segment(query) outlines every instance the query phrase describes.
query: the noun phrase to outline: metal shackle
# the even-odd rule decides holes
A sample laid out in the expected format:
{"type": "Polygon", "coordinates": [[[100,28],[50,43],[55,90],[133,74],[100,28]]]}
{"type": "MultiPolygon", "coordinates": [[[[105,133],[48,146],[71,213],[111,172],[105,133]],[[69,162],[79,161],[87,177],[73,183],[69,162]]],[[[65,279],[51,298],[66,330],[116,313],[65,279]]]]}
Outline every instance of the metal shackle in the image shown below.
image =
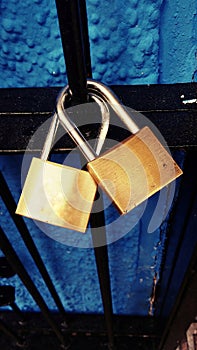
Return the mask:
{"type": "MultiPolygon", "coordinates": [[[[115,111],[118,116],[127,127],[131,133],[136,134],[139,130],[139,128],[128,113],[115,94],[111,90],[111,89],[107,87],[103,84],[94,80],[87,79],[88,94],[90,95],[95,99],[100,99],[104,105],[108,109],[107,104],[109,104],[111,108],[115,111]]],[[[58,116],[61,123],[75,143],[79,148],[85,157],[88,162],[92,161],[97,157],[98,153],[96,153],[84,137],[81,132],[77,129],[75,124],[73,122],[69,117],[64,105],[66,98],[65,90],[68,94],[69,89],[68,87],[62,90],[59,95],[57,101],[57,105],[56,107],[58,116]]]]}
{"type": "Polygon", "coordinates": [[[47,160],[53,144],[59,123],[61,123],[64,128],[68,133],[69,135],[80,149],[85,157],[87,158],[85,153],[87,148],[93,160],[97,155],[99,155],[105,140],[108,131],[109,125],[110,114],[109,109],[107,104],[101,97],[96,95],[95,93],[91,93],[90,95],[95,102],[99,105],[101,113],[102,118],[101,122],[101,126],[95,143],[95,150],[91,147],[73,121],[71,121],[68,115],[64,109],[63,111],[63,106],[67,99],[69,103],[70,97],[69,90],[69,86],[65,86],[60,93],[57,99],[57,108],[58,112],[54,112],[50,126],[43,148],[41,155],[41,160],[47,160]],[[84,144],[86,145],[84,151],[84,144]]]}
{"type": "MultiPolygon", "coordinates": [[[[68,114],[64,106],[64,104],[66,100],[67,94],[65,94],[65,89],[63,89],[60,93],[57,99],[56,111],[60,122],[69,135],[73,140],[74,142],[79,148],[82,153],[88,162],[89,161],[93,160],[97,157],[98,153],[98,152],[94,151],[94,150],[86,139],[80,131],[76,126],[74,122],[70,119],[68,114]]],[[[93,92],[89,94],[92,96],[91,97],[98,103],[103,103],[102,104],[104,108],[102,108],[101,112],[105,111],[106,112],[101,114],[105,116],[102,119],[102,123],[104,126],[102,125],[101,130],[102,138],[100,138],[100,142],[98,142],[99,150],[102,142],[102,145],[105,139],[103,134],[103,130],[106,136],[108,130],[109,122],[109,110],[107,105],[103,99],[101,98],[103,97],[98,96],[93,92]]],[[[66,90],[67,92],[68,94],[68,90],[66,90]]]]}
{"type": "Polygon", "coordinates": [[[87,82],[87,86],[88,90],[90,93],[94,93],[98,96],[102,97],[102,99],[106,101],[115,112],[131,133],[135,134],[140,130],[136,123],[134,122],[129,114],[121,103],[121,102],[111,89],[100,82],[94,80],[88,79],[87,82]]]}

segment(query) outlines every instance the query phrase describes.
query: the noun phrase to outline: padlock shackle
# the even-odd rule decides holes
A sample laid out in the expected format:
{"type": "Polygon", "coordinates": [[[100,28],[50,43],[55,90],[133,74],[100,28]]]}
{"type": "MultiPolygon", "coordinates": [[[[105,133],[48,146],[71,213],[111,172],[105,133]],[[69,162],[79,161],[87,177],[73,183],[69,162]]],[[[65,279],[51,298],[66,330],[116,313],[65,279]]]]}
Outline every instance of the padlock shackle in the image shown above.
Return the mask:
{"type": "Polygon", "coordinates": [[[127,127],[131,133],[135,134],[139,131],[139,127],[136,124],[131,118],[131,117],[120,102],[117,97],[112,91],[112,90],[100,82],[94,80],[88,79],[87,82],[88,92],[92,92],[97,94],[101,96],[111,107],[115,112],[121,120],[127,127]]]}
{"type": "Polygon", "coordinates": [[[107,102],[116,113],[125,125],[128,127],[129,131],[134,134],[139,131],[138,127],[132,119],[121,103],[111,89],[107,87],[103,84],[94,80],[88,79],[87,82],[88,92],[99,105],[101,109],[102,121],[100,133],[98,138],[96,142],[96,153],[90,145],[83,135],[78,129],[74,123],[72,122],[64,108],[64,103],[66,99],[70,99],[69,85],[62,89],[58,97],[56,110],[53,115],[51,124],[45,141],[41,155],[41,160],[47,160],[53,144],[56,133],[59,123],[61,123],[87,160],[87,161],[91,161],[95,159],[100,152],[109,126],[109,110],[107,104],[107,102]]]}
{"type": "Polygon", "coordinates": [[[48,159],[49,155],[50,152],[54,141],[58,126],[59,126],[59,120],[58,116],[56,112],[54,112],[48,133],[47,132],[47,137],[46,137],[44,145],[41,153],[41,157],[40,158],[44,161],[46,161],[48,159]]]}
{"type": "Polygon", "coordinates": [[[79,148],[82,153],[88,162],[94,160],[97,156],[96,152],[93,149],[80,131],[72,121],[69,117],[64,107],[64,103],[66,99],[68,96],[69,87],[65,87],[60,93],[57,100],[57,106],[56,104],[57,113],[59,120],[62,125],[66,130],[75,143],[79,148]]]}
{"type": "MultiPolygon", "coordinates": [[[[77,128],[75,124],[71,121],[67,115],[68,122],[72,124],[72,128],[67,124],[64,123],[64,120],[60,119],[56,111],[55,111],[52,117],[52,119],[46,139],[41,154],[41,159],[45,161],[48,159],[55,137],[60,120],[67,133],[70,129],[69,135],[71,136],[75,143],[80,141],[76,141],[76,135],[73,135],[72,131],[74,127],[82,140],[80,144],[84,144],[86,140],[77,128]]],[[[90,95],[93,99],[99,106],[101,111],[102,119],[100,130],[95,143],[94,147],[95,151],[90,146],[88,147],[89,157],[93,157],[93,151],[95,157],[99,155],[104,143],[109,126],[110,112],[107,104],[101,97],[94,94],[95,93],[90,93],[90,95]]],[[[66,98],[70,99],[69,92],[69,86],[64,87],[59,95],[58,100],[64,98],[64,102],[66,98]]],[[[88,157],[84,153],[85,151],[80,148],[86,158],[88,157]]]]}
{"type": "Polygon", "coordinates": [[[100,96],[93,94],[89,94],[92,98],[99,106],[101,111],[102,119],[102,120],[99,133],[95,142],[94,149],[98,157],[99,154],[100,155],[101,150],[103,146],[109,128],[110,116],[110,112],[107,104],[100,96]]]}

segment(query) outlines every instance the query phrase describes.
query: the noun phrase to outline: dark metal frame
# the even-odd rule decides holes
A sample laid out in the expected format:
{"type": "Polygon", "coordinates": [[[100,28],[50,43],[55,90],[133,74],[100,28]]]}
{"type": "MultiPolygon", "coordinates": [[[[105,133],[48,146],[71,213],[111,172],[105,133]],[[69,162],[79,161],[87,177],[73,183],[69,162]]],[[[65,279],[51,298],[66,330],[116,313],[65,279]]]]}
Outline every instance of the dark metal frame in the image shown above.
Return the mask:
{"type": "MultiPolygon", "coordinates": [[[[197,91],[197,83],[181,83],[179,84],[149,85],[127,86],[111,86],[112,90],[116,93],[124,105],[142,113],[157,127],[165,139],[170,149],[196,150],[197,146],[197,136],[195,130],[197,130],[197,119],[196,117],[197,103],[184,105],[181,95],[185,95],[189,99],[195,98],[197,91]]],[[[57,96],[61,88],[59,87],[51,87],[49,88],[16,88],[0,89],[1,96],[0,103],[0,152],[3,153],[20,153],[25,151],[32,136],[39,127],[45,121],[52,115],[56,101],[57,96]],[[12,137],[8,137],[11,133],[12,137]]],[[[65,137],[62,142],[59,142],[53,151],[64,151],[72,149],[74,145],[72,141],[69,137],[65,137]]],[[[95,124],[91,126],[83,126],[84,135],[88,138],[95,138],[97,134],[97,127],[95,124]]],[[[124,129],[122,134],[112,126],[109,131],[109,135],[118,140],[127,136],[124,129]]],[[[39,151],[43,148],[44,139],[35,145],[31,144],[31,150],[39,151]]]]}

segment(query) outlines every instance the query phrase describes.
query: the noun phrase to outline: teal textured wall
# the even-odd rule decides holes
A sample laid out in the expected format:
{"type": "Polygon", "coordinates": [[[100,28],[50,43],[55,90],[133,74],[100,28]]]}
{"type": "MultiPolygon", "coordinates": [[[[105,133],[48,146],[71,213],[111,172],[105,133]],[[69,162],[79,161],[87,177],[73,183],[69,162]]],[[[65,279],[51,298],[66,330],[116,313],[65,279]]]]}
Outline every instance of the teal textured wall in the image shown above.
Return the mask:
{"type": "MultiPolygon", "coordinates": [[[[107,84],[142,84],[163,83],[190,82],[197,67],[196,62],[196,0],[185,1],[181,0],[172,1],[166,0],[131,0],[127,1],[119,0],[109,1],[87,0],[88,19],[92,61],[93,77],[107,84]]],[[[1,27],[0,38],[1,45],[0,60],[0,87],[66,85],[65,67],[55,5],[55,0],[28,0],[21,2],[14,0],[0,0],[0,23],[1,27]]]]}

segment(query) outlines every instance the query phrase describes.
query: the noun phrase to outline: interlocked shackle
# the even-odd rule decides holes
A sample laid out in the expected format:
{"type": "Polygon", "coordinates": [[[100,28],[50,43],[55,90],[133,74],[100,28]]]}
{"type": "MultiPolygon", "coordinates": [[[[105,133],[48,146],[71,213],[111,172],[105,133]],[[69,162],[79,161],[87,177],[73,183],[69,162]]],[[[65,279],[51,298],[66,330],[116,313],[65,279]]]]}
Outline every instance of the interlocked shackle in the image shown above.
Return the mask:
{"type": "MultiPolygon", "coordinates": [[[[112,107],[119,117],[132,133],[134,134],[139,131],[139,128],[129,115],[113,92],[103,84],[94,80],[87,79],[88,92],[93,98],[102,99],[102,102],[105,101],[112,107]]],[[[65,98],[65,92],[66,91],[62,90],[58,98],[57,103],[57,113],[59,117],[61,123],[70,136],[73,140],[79,147],[81,151],[84,155],[87,161],[91,161],[96,158],[97,154],[89,144],[82,134],[79,131],[75,132],[75,125],[69,117],[64,108],[65,98]]],[[[106,121],[109,123],[109,116],[106,121]]],[[[67,86],[67,92],[70,90],[67,86]]],[[[109,126],[107,125],[107,131],[109,126]]],[[[104,106],[107,108],[107,105],[104,106]]]]}
{"type": "MultiPolygon", "coordinates": [[[[129,130],[132,134],[130,137],[98,157],[87,142],[85,143],[82,152],[88,161],[87,168],[89,172],[95,180],[109,196],[116,206],[121,214],[125,214],[142,202],[167,185],[181,175],[182,171],[178,166],[153,133],[147,126],[140,130],[136,123],[132,119],[113,92],[102,83],[92,80],[87,80],[88,92],[96,94],[106,101],[129,130]]],[[[62,122],[67,130],[72,130],[72,121],[67,118],[67,123],[64,124],[64,112],[63,99],[61,103],[57,104],[58,113],[62,122]]],[[[73,139],[80,145],[80,142],[72,132],[73,139]]]]}
{"type": "Polygon", "coordinates": [[[101,117],[102,117],[100,129],[98,133],[94,148],[91,147],[83,135],[77,127],[74,122],[71,121],[68,115],[63,108],[66,100],[70,98],[69,91],[69,85],[62,89],[57,98],[57,105],[56,109],[58,109],[58,114],[55,110],[52,120],[41,154],[41,159],[47,160],[53,144],[59,123],[60,122],[66,131],[73,140],[79,147],[82,153],[84,154],[83,144],[86,148],[86,144],[93,156],[99,155],[105,141],[109,126],[110,114],[108,106],[104,99],[93,92],[89,94],[95,102],[99,105],[101,113],[101,117]],[[59,108],[61,105],[61,111],[59,108]]]}
{"type": "MultiPolygon", "coordinates": [[[[69,135],[77,146],[78,146],[80,150],[86,159],[86,160],[90,161],[96,158],[97,154],[83,135],[70,118],[64,107],[65,102],[66,98],[69,95],[65,95],[65,93],[63,89],[58,96],[57,100],[56,109],[57,114],[60,122],[69,135]]],[[[100,99],[99,95],[98,98],[100,99]]]]}
{"type": "MultiPolygon", "coordinates": [[[[90,174],[86,171],[55,163],[47,160],[52,147],[60,120],[59,115],[55,112],[47,135],[41,155],[41,159],[33,157],[30,167],[17,208],[16,213],[43,222],[63,227],[82,232],[86,231],[91,211],[97,188],[97,186],[90,174]]],[[[109,111],[105,102],[102,102],[102,98],[93,96],[101,108],[102,118],[102,124],[97,143],[96,153],[99,153],[104,141],[109,122],[109,111]],[[105,122],[105,127],[102,126],[105,122]]],[[[59,96],[57,103],[60,103],[62,98],[64,101],[69,99],[68,88],[64,88],[59,96]]],[[[82,138],[80,144],[82,144],[84,138],[73,122],[72,124],[73,132],[82,138]]],[[[66,119],[64,115],[64,120],[66,119]]]]}

